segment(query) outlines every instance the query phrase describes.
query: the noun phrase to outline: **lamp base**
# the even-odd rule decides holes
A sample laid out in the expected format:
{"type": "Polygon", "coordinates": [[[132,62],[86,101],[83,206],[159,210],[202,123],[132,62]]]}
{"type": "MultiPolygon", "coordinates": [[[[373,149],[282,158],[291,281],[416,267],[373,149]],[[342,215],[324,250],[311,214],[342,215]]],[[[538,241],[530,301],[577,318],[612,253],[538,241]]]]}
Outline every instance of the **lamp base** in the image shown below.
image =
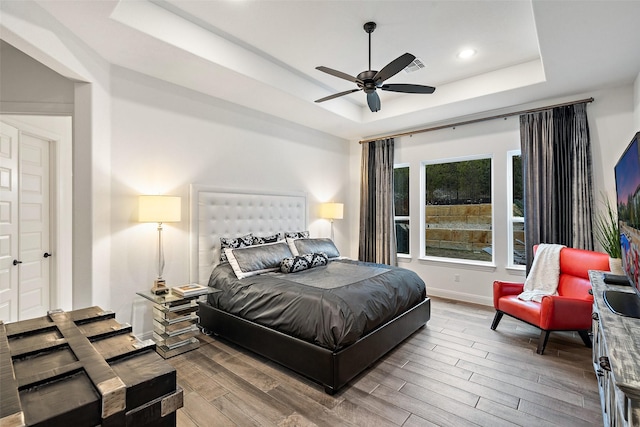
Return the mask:
{"type": "Polygon", "coordinates": [[[157,279],[154,281],[154,285],[151,290],[152,293],[158,295],[166,293],[170,290],[167,286],[166,288],[165,280],[163,279],[157,279]]]}

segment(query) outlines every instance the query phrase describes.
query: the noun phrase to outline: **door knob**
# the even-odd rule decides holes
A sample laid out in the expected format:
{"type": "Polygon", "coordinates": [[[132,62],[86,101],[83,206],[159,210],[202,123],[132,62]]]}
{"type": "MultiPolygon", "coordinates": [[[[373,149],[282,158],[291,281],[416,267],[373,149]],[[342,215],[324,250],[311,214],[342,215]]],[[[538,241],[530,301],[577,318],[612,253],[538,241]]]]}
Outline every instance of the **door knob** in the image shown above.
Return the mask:
{"type": "Polygon", "coordinates": [[[16,259],[13,260],[13,265],[15,266],[22,263],[23,262],[16,259]]]}
{"type": "Polygon", "coordinates": [[[47,252],[45,252],[43,256],[45,257],[43,258],[47,258],[52,256],[52,254],[47,252]]]}

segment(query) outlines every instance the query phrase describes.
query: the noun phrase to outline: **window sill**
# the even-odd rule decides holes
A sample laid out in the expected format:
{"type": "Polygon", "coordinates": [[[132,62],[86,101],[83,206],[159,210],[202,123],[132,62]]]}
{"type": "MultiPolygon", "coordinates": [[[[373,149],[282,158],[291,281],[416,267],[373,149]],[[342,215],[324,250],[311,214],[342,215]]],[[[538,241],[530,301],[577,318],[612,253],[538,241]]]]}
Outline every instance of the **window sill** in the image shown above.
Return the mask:
{"type": "Polygon", "coordinates": [[[421,263],[446,265],[451,266],[453,265],[481,271],[490,271],[492,272],[496,270],[496,265],[492,262],[487,262],[468,260],[450,258],[432,257],[422,257],[418,259],[421,263]]]}

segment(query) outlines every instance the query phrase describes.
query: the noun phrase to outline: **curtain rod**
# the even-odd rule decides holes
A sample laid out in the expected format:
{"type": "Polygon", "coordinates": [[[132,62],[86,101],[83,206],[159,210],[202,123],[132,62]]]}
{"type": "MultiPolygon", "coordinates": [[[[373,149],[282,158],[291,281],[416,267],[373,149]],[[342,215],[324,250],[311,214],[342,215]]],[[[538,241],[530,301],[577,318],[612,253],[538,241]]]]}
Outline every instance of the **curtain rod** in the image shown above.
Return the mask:
{"type": "Polygon", "coordinates": [[[549,106],[523,110],[480,118],[450,124],[442,125],[394,134],[367,139],[359,141],[360,144],[366,143],[382,139],[393,138],[410,135],[454,127],[481,122],[491,120],[529,113],[542,111],[554,108],[584,103],[590,103],[594,101],[593,97],[590,98],[557,104],[549,106]]]}

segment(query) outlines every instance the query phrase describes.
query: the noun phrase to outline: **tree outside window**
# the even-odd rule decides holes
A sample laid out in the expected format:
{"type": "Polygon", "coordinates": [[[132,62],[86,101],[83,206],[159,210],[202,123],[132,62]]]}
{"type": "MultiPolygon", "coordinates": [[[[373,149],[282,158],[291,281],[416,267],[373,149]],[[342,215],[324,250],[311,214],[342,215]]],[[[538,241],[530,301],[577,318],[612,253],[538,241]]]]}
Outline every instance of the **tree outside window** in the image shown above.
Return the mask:
{"type": "Polygon", "coordinates": [[[396,165],[394,168],[394,200],[397,253],[401,256],[410,254],[410,232],[409,209],[410,205],[409,192],[409,165],[396,165]]]}
{"type": "Polygon", "coordinates": [[[493,262],[492,197],[492,157],[477,157],[433,163],[424,163],[424,185],[425,205],[424,232],[425,240],[423,256],[480,262],[493,262]]]}
{"type": "Polygon", "coordinates": [[[508,203],[509,209],[508,213],[509,223],[509,249],[508,266],[526,266],[525,247],[526,249],[524,226],[524,197],[523,176],[522,159],[520,150],[516,150],[508,152],[508,174],[510,175],[509,186],[508,203]]]}

